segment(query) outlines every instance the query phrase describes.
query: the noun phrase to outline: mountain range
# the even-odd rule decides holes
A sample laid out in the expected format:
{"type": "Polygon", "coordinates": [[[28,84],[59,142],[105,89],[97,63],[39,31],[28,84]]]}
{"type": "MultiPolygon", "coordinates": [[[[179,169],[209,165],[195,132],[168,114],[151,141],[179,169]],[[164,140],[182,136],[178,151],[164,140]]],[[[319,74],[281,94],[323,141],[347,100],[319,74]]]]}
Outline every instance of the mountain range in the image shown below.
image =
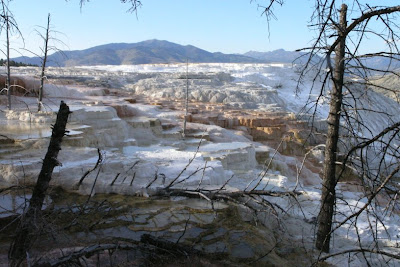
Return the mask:
{"type": "MultiPolygon", "coordinates": [[[[291,62],[301,54],[294,52],[286,51],[282,49],[271,52],[250,52],[243,54],[226,54],[218,52],[213,53],[190,45],[185,46],[166,41],[158,40],[148,40],[143,42],[133,43],[113,43],[97,46],[83,50],[67,51],[60,51],[48,56],[47,66],[69,66],[92,65],[151,64],[162,63],[183,63],[188,61],[192,63],[257,63],[280,62],[287,63],[291,62]]],[[[27,64],[41,65],[41,59],[38,57],[23,57],[12,58],[13,60],[27,64]]]]}
{"type": "MultiPolygon", "coordinates": [[[[191,63],[273,63],[277,62],[282,63],[304,63],[308,58],[304,52],[287,51],[282,49],[266,52],[249,51],[243,54],[226,54],[219,52],[212,53],[191,45],[181,45],[167,41],[153,39],[136,43],[114,43],[106,44],[82,50],[66,51],[59,51],[48,56],[47,66],[59,66],[63,67],[89,65],[122,65],[145,64],[172,63],[183,63],[187,61],[191,63]]],[[[370,57],[362,60],[365,65],[374,69],[386,69],[389,65],[392,70],[400,67],[399,61],[394,61],[386,57],[370,57]]],[[[38,57],[23,57],[12,58],[16,62],[20,62],[26,64],[41,65],[41,59],[38,57]]],[[[320,60],[319,56],[314,56],[315,62],[320,60]]],[[[358,65],[357,61],[353,61],[349,62],[353,65],[358,65]]]]}

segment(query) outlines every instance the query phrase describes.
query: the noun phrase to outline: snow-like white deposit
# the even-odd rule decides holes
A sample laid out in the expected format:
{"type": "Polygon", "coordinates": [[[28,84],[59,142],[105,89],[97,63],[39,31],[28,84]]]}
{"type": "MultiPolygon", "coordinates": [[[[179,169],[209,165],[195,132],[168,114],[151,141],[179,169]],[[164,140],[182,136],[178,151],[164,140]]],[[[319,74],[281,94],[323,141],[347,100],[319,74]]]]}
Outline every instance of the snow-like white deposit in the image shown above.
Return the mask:
{"type": "MultiPolygon", "coordinates": [[[[148,195],[155,189],[176,181],[176,186],[181,188],[218,187],[231,178],[228,188],[232,190],[241,190],[247,186],[254,187],[261,178],[258,188],[279,191],[298,190],[304,192],[295,202],[289,198],[267,198],[287,212],[281,219],[290,237],[303,242],[307,249],[311,250],[315,228],[315,218],[318,214],[321,184],[318,172],[304,167],[302,179],[298,180],[296,172],[301,165],[301,158],[276,153],[273,159],[274,149],[260,143],[249,140],[241,131],[224,129],[215,125],[188,123],[188,129],[209,138],[182,138],[182,111],[165,109],[160,106],[130,103],[119,97],[104,96],[104,90],[115,89],[154,99],[183,99],[186,85],[186,64],[153,65],[76,67],[72,68],[48,68],[48,75],[80,79],[81,85],[46,85],[44,112],[33,112],[37,104],[34,98],[14,97],[14,111],[1,110],[0,117],[1,134],[17,141],[13,143],[4,142],[0,148],[0,183],[7,185],[23,182],[34,182],[39,172],[50,134],[50,123],[54,122],[59,100],[65,100],[72,110],[68,126],[71,131],[64,140],[59,159],[63,165],[56,168],[52,181],[53,185],[60,185],[69,190],[76,190],[77,183],[84,173],[95,165],[98,159],[97,148],[102,151],[103,157],[101,168],[87,176],[78,190],[81,194],[110,193],[148,195]],[[257,162],[256,155],[266,155],[267,161],[257,162]],[[130,116],[122,117],[117,115],[122,112],[130,116]],[[270,168],[267,173],[263,173],[267,164],[270,168]],[[164,125],[173,125],[165,130],[164,125]]],[[[300,113],[308,102],[316,99],[319,94],[318,80],[313,84],[313,75],[305,79],[296,94],[298,74],[290,64],[189,64],[189,74],[190,100],[224,104],[232,108],[300,113]]],[[[373,249],[374,240],[388,251],[398,255],[400,244],[400,217],[398,213],[387,214],[383,206],[376,205],[375,211],[379,220],[374,217],[371,209],[345,224],[334,233],[332,253],[361,247],[373,249]]],[[[359,128],[361,136],[374,135],[386,127],[390,121],[400,121],[399,105],[384,96],[371,92],[367,95],[360,90],[355,92],[361,101],[359,105],[367,111],[372,104],[392,116],[362,111],[365,124],[370,127],[371,133],[359,128]]],[[[340,222],[363,206],[367,200],[360,193],[348,191],[346,184],[338,184],[339,194],[342,198],[338,201],[335,222],[340,222]]],[[[361,254],[352,253],[332,258],[328,262],[336,266],[365,266],[366,262],[361,254]]],[[[326,118],[328,111],[327,99],[322,97],[318,103],[318,115],[320,119],[326,118]]],[[[22,76],[32,76],[38,69],[29,67],[14,69],[22,76]]],[[[369,254],[365,257],[376,265],[384,263],[385,257],[369,254]]],[[[399,262],[389,261],[388,266],[398,266],[399,262]]]]}
{"type": "MultiPolygon", "coordinates": [[[[298,67],[291,64],[258,64],[200,63],[198,64],[189,64],[188,69],[190,100],[219,103],[223,103],[232,107],[265,110],[281,110],[293,112],[297,114],[305,111],[314,112],[313,104],[319,96],[321,85],[320,78],[315,78],[315,72],[307,72],[299,84],[299,76],[298,67]]],[[[91,91],[84,87],[57,86],[49,85],[49,96],[76,98],[86,95],[98,95],[102,93],[96,86],[106,86],[125,90],[153,98],[183,99],[186,86],[186,64],[150,64],[146,65],[92,66],[85,66],[65,68],[49,68],[48,73],[53,76],[74,77],[81,81],[86,79],[86,84],[91,85],[91,91]]],[[[367,136],[380,131],[387,126],[388,120],[399,121],[398,104],[384,96],[371,91],[366,92],[363,88],[353,89],[353,94],[345,93],[345,99],[350,105],[354,105],[353,97],[359,99],[358,110],[369,110],[372,104],[376,113],[359,111],[366,128],[371,128],[371,132],[361,129],[360,135],[367,136]]],[[[327,118],[329,96],[319,97],[317,105],[317,115],[322,119],[327,118]]],[[[34,67],[18,68],[21,75],[31,75],[38,71],[34,67]]]]}

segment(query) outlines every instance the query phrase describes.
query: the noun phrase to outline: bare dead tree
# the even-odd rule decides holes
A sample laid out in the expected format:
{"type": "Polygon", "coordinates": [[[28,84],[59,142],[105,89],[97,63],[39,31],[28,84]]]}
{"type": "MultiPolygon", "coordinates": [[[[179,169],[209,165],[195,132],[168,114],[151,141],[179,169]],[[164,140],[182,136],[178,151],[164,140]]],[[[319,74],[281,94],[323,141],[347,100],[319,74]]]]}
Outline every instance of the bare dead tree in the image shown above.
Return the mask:
{"type": "Polygon", "coordinates": [[[51,14],[49,13],[47,18],[47,22],[46,27],[39,27],[45,32],[43,33],[39,30],[35,30],[38,35],[43,41],[43,47],[40,48],[41,54],[36,53],[28,49],[24,49],[41,59],[40,85],[39,91],[38,102],[38,111],[41,111],[43,105],[44,87],[44,83],[47,78],[45,73],[48,60],[48,54],[52,52],[59,52],[62,56],[65,53],[58,48],[60,46],[65,46],[65,44],[62,40],[55,37],[59,32],[52,29],[50,22],[51,22],[51,14]]]}
{"type": "Polygon", "coordinates": [[[10,64],[11,66],[10,53],[11,48],[10,41],[11,35],[15,34],[22,38],[22,41],[24,41],[22,34],[20,31],[16,21],[13,14],[7,5],[9,1],[5,0],[0,0],[0,35],[5,30],[5,50],[0,51],[5,55],[6,59],[5,65],[6,69],[6,81],[4,87],[0,91],[1,94],[5,90],[7,93],[7,106],[10,111],[12,107],[11,102],[12,89],[15,87],[19,87],[19,85],[11,85],[11,71],[10,64]]]}
{"type": "MultiPolygon", "coordinates": [[[[337,29],[337,37],[333,44],[328,47],[325,59],[329,69],[329,73],[332,84],[330,91],[330,109],[328,119],[328,129],[325,156],[324,168],[320,214],[319,215],[316,247],[325,252],[329,252],[329,246],[330,234],[332,227],[333,215],[335,203],[335,191],[336,185],[339,180],[336,171],[336,164],[338,149],[339,129],[341,126],[341,119],[343,117],[353,138],[358,130],[354,129],[354,124],[359,126],[363,122],[358,119],[359,115],[359,109],[354,109],[355,113],[350,114],[349,109],[349,102],[343,103],[343,88],[346,88],[348,94],[352,95],[352,101],[356,106],[359,101],[354,95],[353,90],[344,80],[344,75],[356,74],[349,65],[349,58],[353,59],[357,57],[356,51],[353,51],[350,45],[346,43],[346,39],[355,30],[359,28],[366,28],[363,24],[368,22],[372,17],[379,17],[400,11],[400,6],[385,8],[371,8],[367,12],[363,12],[361,16],[353,20],[353,22],[347,27],[346,11],[348,7],[343,3],[340,13],[339,22],[334,22],[332,15],[329,19],[333,24],[327,24],[323,27],[331,26],[337,29]],[[333,52],[335,52],[335,63],[332,67],[330,59],[333,52]]],[[[367,67],[361,63],[356,68],[360,74],[364,77],[366,76],[365,71],[369,71],[367,67]]],[[[332,7],[329,14],[333,14],[334,2],[332,0],[332,7]]],[[[356,45],[357,50],[361,42],[360,38],[356,45]]]]}
{"type": "Polygon", "coordinates": [[[16,32],[20,33],[16,22],[14,19],[13,15],[9,9],[7,4],[5,0],[1,0],[1,12],[0,16],[1,22],[1,30],[5,30],[6,38],[6,45],[5,52],[2,52],[5,54],[6,58],[6,82],[4,90],[8,91],[7,92],[7,105],[9,110],[11,110],[12,106],[11,105],[11,99],[12,87],[11,82],[10,59],[10,35],[11,35],[13,31],[18,31],[16,32]]]}
{"type": "Polygon", "coordinates": [[[45,36],[43,37],[44,43],[42,65],[40,79],[39,97],[38,100],[38,111],[41,111],[42,105],[43,93],[43,89],[45,77],[45,71],[47,59],[47,57],[49,50],[49,46],[48,48],[49,43],[50,23],[50,12],[48,15],[47,22],[47,26],[45,32],[45,36]]]}
{"type": "Polygon", "coordinates": [[[21,220],[16,231],[16,235],[11,245],[9,252],[9,258],[11,266],[20,266],[25,259],[37,235],[37,228],[39,224],[42,207],[50,181],[52,177],[53,169],[61,163],[57,160],[58,154],[61,149],[61,143],[66,131],[66,126],[69,115],[71,113],[68,106],[62,101],[61,102],[59,112],[58,112],[56,121],[53,127],[49,147],[43,162],[42,168],[32,194],[27,211],[22,215],[21,220]]]}
{"type": "MultiPolygon", "coordinates": [[[[10,24],[9,20],[10,20],[8,13],[9,12],[7,12],[4,17],[5,21],[6,35],[6,55],[7,59],[6,64],[6,69],[7,75],[6,79],[7,97],[8,105],[8,109],[11,110],[11,87],[10,82],[11,84],[10,64],[10,24]]],[[[4,1],[3,4],[3,10],[5,9],[4,5],[4,1]]]]}
{"type": "Polygon", "coordinates": [[[5,50],[0,51],[5,55],[6,59],[6,78],[5,87],[0,90],[0,93],[6,90],[7,94],[7,105],[8,109],[11,109],[11,96],[13,87],[18,87],[18,85],[11,85],[11,71],[10,67],[11,63],[10,58],[10,50],[12,50],[10,45],[10,41],[11,35],[16,34],[23,39],[21,40],[24,41],[22,34],[19,29],[16,21],[14,18],[14,16],[8,6],[9,1],[5,0],[0,0],[0,33],[4,33],[2,32],[5,31],[5,50]]]}
{"type": "Polygon", "coordinates": [[[346,37],[344,33],[347,23],[347,5],[343,4],[340,11],[340,21],[337,27],[338,37],[340,41],[335,49],[335,64],[332,82],[333,84],[331,92],[330,109],[327,121],[328,123],[328,130],[325,151],[325,155],[323,179],[321,207],[318,223],[319,222],[316,245],[318,249],[328,252],[329,248],[330,235],[328,234],[332,228],[332,221],[334,210],[336,179],[336,157],[339,137],[340,119],[342,106],[343,90],[345,47],[346,37]]]}
{"type": "MultiPolygon", "coordinates": [[[[322,1],[315,0],[316,10],[312,16],[313,24],[317,31],[317,36],[314,41],[314,45],[307,49],[310,54],[310,59],[302,71],[302,75],[311,69],[315,69],[322,81],[322,85],[318,99],[309,102],[317,109],[317,104],[322,96],[328,97],[331,103],[328,121],[329,128],[325,154],[325,165],[323,186],[316,247],[324,252],[328,252],[330,236],[338,227],[332,228],[336,196],[336,185],[342,176],[346,166],[352,164],[362,176],[362,181],[365,186],[366,193],[371,195],[367,204],[371,205],[377,195],[384,190],[391,191],[387,185],[399,169],[399,149],[392,144],[392,140],[398,140],[399,128],[389,126],[390,130],[376,138],[366,124],[363,112],[382,112],[378,110],[368,109],[360,105],[360,98],[368,94],[367,86],[370,81],[370,77],[378,73],[385,75],[389,73],[397,75],[390,67],[383,69],[377,69],[365,63],[364,58],[379,57],[388,58],[394,61],[398,59],[399,51],[395,42],[398,38],[398,27],[393,21],[393,16],[400,11],[400,6],[386,7],[372,7],[357,0],[349,1],[353,3],[352,15],[357,14],[351,23],[347,25],[346,13],[347,5],[343,5],[339,16],[337,15],[338,5],[337,1],[333,0],[322,1]],[[360,47],[367,35],[373,35],[384,40],[395,40],[391,42],[387,42],[389,50],[365,54],[359,54],[360,47]],[[375,19],[383,25],[386,31],[385,33],[375,31],[369,28],[371,19],[375,19]],[[336,168],[339,152],[348,153],[339,173],[336,168]],[[314,55],[323,55],[322,60],[314,65],[311,60],[314,55]],[[369,158],[376,157],[379,153],[378,164],[372,164],[369,158]],[[367,131],[369,135],[357,136],[361,131],[367,131]],[[334,54],[335,64],[330,62],[334,54]],[[355,78],[363,78],[361,82],[355,78]],[[340,152],[339,148],[340,144],[343,148],[340,152]],[[387,156],[394,159],[388,161],[387,156]],[[357,91],[354,86],[359,84],[357,91]]],[[[273,16],[272,7],[275,2],[282,5],[283,1],[270,0],[263,13],[269,17],[273,16]]],[[[132,4],[131,11],[136,11],[141,2],[136,0],[121,0],[121,2],[132,4]]],[[[188,195],[197,195],[211,199],[216,194],[205,194],[201,192],[190,192],[186,190],[188,195]]],[[[347,218],[351,219],[357,217],[367,208],[363,208],[347,218]]],[[[174,181],[165,188],[171,192],[174,181]]],[[[255,191],[240,193],[255,195],[255,191]]],[[[394,126],[398,122],[390,122],[394,126]]],[[[81,0],[81,6],[86,0],[81,0]]],[[[232,200],[232,195],[226,197],[232,200]]],[[[368,249],[364,251],[375,251],[368,249]]]]}
{"type": "MultiPolygon", "coordinates": [[[[373,6],[357,0],[345,1],[350,7],[351,23],[347,24],[346,13],[347,5],[339,6],[339,1],[331,0],[327,1],[315,0],[315,10],[311,17],[311,27],[315,29],[316,35],[312,46],[301,50],[308,52],[309,59],[301,71],[301,77],[305,77],[306,73],[316,73],[312,90],[319,80],[322,85],[317,99],[309,99],[309,110],[314,116],[318,107],[318,102],[324,97],[329,99],[330,105],[324,167],[321,203],[321,209],[319,214],[316,247],[322,251],[328,252],[330,237],[333,232],[332,225],[337,198],[335,194],[337,183],[343,178],[345,169],[350,166],[357,172],[364,187],[365,195],[374,197],[367,204],[372,209],[377,195],[386,191],[389,195],[394,189],[387,185],[386,177],[393,179],[397,173],[399,161],[399,150],[393,143],[398,141],[398,122],[392,120],[391,115],[384,108],[374,107],[372,101],[367,99],[371,92],[369,87],[376,76],[392,75],[399,76],[394,70],[395,62],[400,59],[400,54],[396,42],[399,38],[400,29],[398,25],[400,6],[373,6]],[[386,43],[386,50],[380,51],[369,51],[363,54],[361,50],[365,40],[371,37],[380,39],[386,43]],[[388,121],[387,128],[377,135],[375,130],[368,125],[368,118],[369,114],[378,114],[388,121]],[[378,58],[390,60],[388,66],[381,69],[367,63],[369,58],[378,58]],[[337,166],[338,157],[340,153],[347,154],[338,171],[337,166]],[[318,62],[314,62],[315,56],[322,56],[318,62]],[[365,101],[370,101],[370,106],[364,105],[365,101]],[[333,56],[336,62],[331,63],[333,56]],[[393,170],[394,174],[390,175],[393,170]]],[[[274,1],[266,1],[270,4],[263,13],[269,17],[274,1]]],[[[368,210],[368,216],[376,216],[368,210]]],[[[357,232],[356,221],[354,224],[357,232]]],[[[391,88],[380,88],[386,90],[391,88]]]]}

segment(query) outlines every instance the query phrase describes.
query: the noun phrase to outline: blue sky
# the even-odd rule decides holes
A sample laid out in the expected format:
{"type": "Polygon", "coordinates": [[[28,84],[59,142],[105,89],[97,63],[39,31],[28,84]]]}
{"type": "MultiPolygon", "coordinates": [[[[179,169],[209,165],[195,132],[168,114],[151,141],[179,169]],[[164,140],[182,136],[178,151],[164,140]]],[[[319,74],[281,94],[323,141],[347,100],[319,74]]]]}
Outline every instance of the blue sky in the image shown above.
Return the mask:
{"type": "MultiPolygon", "coordinates": [[[[262,9],[258,7],[257,3],[244,0],[143,0],[143,6],[138,10],[137,14],[127,13],[128,5],[122,3],[118,0],[91,0],[80,9],[78,0],[71,0],[67,2],[63,0],[15,0],[10,3],[10,8],[13,13],[24,36],[26,48],[36,51],[41,42],[37,37],[35,30],[40,26],[46,26],[47,14],[51,13],[52,18],[51,23],[52,29],[59,32],[56,37],[64,42],[67,46],[59,45],[61,49],[77,50],[112,42],[124,42],[129,43],[152,39],[166,40],[184,45],[190,44],[212,52],[220,51],[226,53],[243,53],[250,50],[263,51],[269,51],[281,48],[292,50],[305,46],[311,37],[306,25],[311,9],[303,8],[299,15],[299,5],[285,5],[276,9],[278,20],[271,21],[269,33],[267,19],[261,15],[262,9]]],[[[13,45],[18,48],[23,46],[20,42],[19,37],[15,35],[13,45]]]]}
{"type": "MultiPolygon", "coordinates": [[[[54,36],[63,41],[66,45],[57,44],[61,50],[79,50],[102,44],[120,42],[131,43],[151,39],[167,40],[185,45],[190,44],[212,52],[220,51],[226,53],[243,53],[251,50],[262,51],[270,51],[281,48],[292,50],[308,46],[314,35],[307,27],[314,4],[314,0],[307,0],[297,1],[287,0],[285,5],[275,7],[276,20],[271,21],[268,29],[267,19],[261,15],[262,11],[257,5],[270,1],[262,0],[255,1],[245,0],[142,0],[143,5],[136,14],[126,12],[130,5],[120,3],[120,0],[91,0],[80,9],[78,0],[12,0],[10,4],[10,8],[14,15],[25,40],[25,48],[37,52],[42,43],[35,31],[40,26],[45,26],[48,12],[52,17],[52,29],[59,32],[54,36]]],[[[14,35],[12,45],[16,48],[23,47],[20,37],[14,35]]],[[[385,4],[395,4],[396,0],[384,0],[385,4]]],[[[378,5],[382,1],[368,1],[378,5]]],[[[18,52],[13,52],[13,56],[18,56],[18,52]]],[[[24,54],[29,55],[29,53],[19,50],[24,54]]]]}

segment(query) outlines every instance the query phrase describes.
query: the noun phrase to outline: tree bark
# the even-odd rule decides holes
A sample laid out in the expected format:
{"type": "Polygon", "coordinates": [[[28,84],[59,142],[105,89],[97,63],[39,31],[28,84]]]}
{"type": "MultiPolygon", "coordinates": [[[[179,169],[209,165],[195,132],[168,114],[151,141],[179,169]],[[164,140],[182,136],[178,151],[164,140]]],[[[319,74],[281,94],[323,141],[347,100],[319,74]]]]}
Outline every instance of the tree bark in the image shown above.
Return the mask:
{"type": "Polygon", "coordinates": [[[69,114],[71,113],[68,106],[62,101],[61,102],[59,112],[58,111],[56,122],[52,129],[52,134],[48,150],[44,159],[43,164],[31,197],[27,211],[22,215],[21,220],[16,231],[16,235],[10,247],[9,254],[10,266],[20,266],[25,259],[30,249],[38,234],[40,222],[40,217],[41,211],[46,194],[52,175],[54,168],[60,164],[57,159],[61,146],[62,139],[66,132],[66,126],[69,114]]]}
{"type": "Polygon", "coordinates": [[[345,33],[347,24],[346,19],[347,5],[343,4],[340,11],[340,23],[338,26],[338,38],[340,40],[335,49],[335,63],[333,77],[330,105],[330,110],[327,121],[328,123],[328,129],[325,154],[321,203],[321,207],[318,219],[318,226],[316,244],[317,249],[321,250],[324,252],[329,252],[330,236],[334,211],[335,201],[336,173],[335,168],[337,147],[339,136],[340,121],[342,104],[342,95],[344,71],[344,66],[346,35],[345,33]]]}

